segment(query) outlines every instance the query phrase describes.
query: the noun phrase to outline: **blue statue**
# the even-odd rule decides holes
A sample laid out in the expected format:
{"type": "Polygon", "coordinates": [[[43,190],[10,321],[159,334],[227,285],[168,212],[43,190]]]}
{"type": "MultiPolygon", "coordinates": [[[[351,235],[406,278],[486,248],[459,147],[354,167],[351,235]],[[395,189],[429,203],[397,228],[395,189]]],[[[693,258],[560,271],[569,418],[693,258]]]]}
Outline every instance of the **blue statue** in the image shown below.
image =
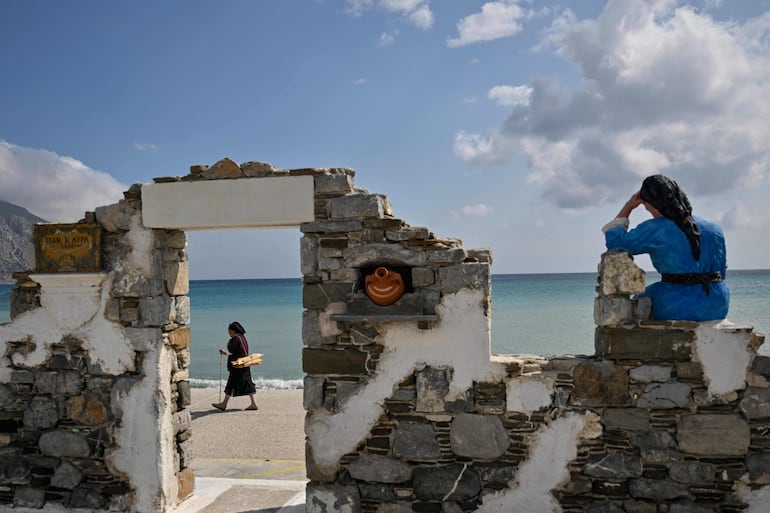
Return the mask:
{"type": "Polygon", "coordinates": [[[649,254],[654,267],[661,275],[661,281],[647,286],[646,291],[637,297],[650,297],[652,301],[652,318],[658,320],[684,320],[701,321],[725,319],[729,306],[729,290],[724,281],[726,274],[726,252],[723,232],[717,224],[692,214],[692,207],[685,193],[674,180],[661,175],[654,175],[645,179],[640,190],[631,197],[622,208],[615,219],[603,227],[607,249],[627,251],[632,254],[649,254]],[[642,204],[654,218],[643,222],[633,229],[628,231],[630,213],[642,204]]]}

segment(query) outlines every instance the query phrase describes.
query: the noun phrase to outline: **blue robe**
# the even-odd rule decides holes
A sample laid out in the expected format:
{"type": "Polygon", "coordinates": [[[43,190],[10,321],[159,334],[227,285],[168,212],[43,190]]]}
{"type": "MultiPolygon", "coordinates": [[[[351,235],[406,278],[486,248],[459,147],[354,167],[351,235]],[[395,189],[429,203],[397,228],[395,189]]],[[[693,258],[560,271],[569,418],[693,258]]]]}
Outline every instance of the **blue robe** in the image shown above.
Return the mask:
{"type": "MultiPolygon", "coordinates": [[[[698,261],[693,258],[687,237],[671,219],[660,217],[645,221],[628,232],[623,225],[605,230],[606,247],[610,250],[623,250],[635,255],[645,253],[649,255],[656,270],[662,274],[721,273],[723,280],[726,276],[726,253],[724,235],[718,225],[702,218],[693,216],[701,232],[701,255],[698,261]]],[[[724,282],[709,283],[709,295],[705,294],[701,285],[686,285],[658,282],[647,286],[645,293],[638,296],[652,298],[652,318],[659,320],[688,320],[699,321],[724,319],[727,315],[729,304],[729,289],[724,282]]]]}

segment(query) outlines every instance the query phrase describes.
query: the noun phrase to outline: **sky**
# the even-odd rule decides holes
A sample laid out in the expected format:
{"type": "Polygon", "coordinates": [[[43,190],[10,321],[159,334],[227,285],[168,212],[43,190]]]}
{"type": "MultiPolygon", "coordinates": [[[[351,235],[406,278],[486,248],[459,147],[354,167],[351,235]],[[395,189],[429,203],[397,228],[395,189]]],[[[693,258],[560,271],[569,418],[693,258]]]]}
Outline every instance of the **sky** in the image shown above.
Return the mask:
{"type": "MultiPolygon", "coordinates": [[[[98,206],[115,203],[133,183],[151,183],[153,178],[188,174],[190,165],[210,165],[221,159],[269,162],[278,168],[343,167],[356,169],[356,186],[388,196],[396,216],[412,226],[426,226],[439,237],[461,238],[465,248],[492,248],[494,273],[594,272],[604,248],[601,230],[648,175],[661,173],[674,178],[688,193],[696,214],[719,222],[725,231],[730,269],[770,269],[770,0],[583,0],[579,2],[527,0],[258,0],[133,2],[5,0],[0,5],[0,197],[52,222],[73,222],[98,206]]],[[[191,279],[299,277],[299,230],[187,232],[191,279]]],[[[647,219],[642,208],[632,214],[631,225],[647,219]]]]}

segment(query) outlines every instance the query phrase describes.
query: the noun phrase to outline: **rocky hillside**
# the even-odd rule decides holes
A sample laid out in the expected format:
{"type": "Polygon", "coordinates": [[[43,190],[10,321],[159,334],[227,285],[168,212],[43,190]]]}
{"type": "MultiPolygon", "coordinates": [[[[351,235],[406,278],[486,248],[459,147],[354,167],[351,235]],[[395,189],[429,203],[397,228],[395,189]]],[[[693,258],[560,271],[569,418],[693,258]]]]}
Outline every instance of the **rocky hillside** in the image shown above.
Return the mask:
{"type": "Polygon", "coordinates": [[[26,262],[24,256],[25,246],[30,243],[33,224],[46,221],[28,212],[25,208],[0,200],[0,283],[10,283],[14,280],[10,277],[13,272],[26,270],[30,267],[26,262]]]}

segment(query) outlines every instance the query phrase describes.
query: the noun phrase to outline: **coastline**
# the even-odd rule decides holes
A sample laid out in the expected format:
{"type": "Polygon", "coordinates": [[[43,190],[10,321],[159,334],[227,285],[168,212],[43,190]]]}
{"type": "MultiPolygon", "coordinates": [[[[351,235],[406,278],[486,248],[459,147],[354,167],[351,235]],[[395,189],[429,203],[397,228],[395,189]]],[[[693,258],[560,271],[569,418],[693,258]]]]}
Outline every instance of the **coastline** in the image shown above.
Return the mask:
{"type": "Polygon", "coordinates": [[[249,403],[248,397],[234,397],[230,399],[227,411],[221,411],[212,407],[211,403],[219,401],[219,390],[215,388],[193,388],[191,408],[194,458],[223,459],[305,460],[305,447],[303,393],[302,389],[257,389],[255,396],[259,411],[243,411],[249,403]]]}

